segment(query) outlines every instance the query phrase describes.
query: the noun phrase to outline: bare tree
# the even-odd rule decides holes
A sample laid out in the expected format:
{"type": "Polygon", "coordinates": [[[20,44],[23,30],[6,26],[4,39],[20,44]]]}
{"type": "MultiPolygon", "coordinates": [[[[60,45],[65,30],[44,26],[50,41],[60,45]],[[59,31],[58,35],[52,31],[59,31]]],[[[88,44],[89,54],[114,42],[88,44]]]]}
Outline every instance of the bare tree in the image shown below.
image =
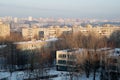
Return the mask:
{"type": "Polygon", "coordinates": [[[119,48],[120,46],[120,30],[117,30],[115,31],[110,35],[109,40],[109,44],[112,44],[113,47],[115,47],[119,48]]]}

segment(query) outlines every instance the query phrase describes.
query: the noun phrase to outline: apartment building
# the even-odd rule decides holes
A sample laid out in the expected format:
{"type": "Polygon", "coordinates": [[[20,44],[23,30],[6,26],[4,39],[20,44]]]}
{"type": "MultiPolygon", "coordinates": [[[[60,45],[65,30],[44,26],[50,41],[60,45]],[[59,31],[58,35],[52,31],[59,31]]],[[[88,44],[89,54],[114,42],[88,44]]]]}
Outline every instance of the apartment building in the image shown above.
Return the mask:
{"type": "Polygon", "coordinates": [[[120,27],[114,26],[106,26],[108,25],[104,26],[98,26],[94,27],[91,25],[86,25],[85,27],[74,25],[76,26],[71,27],[73,28],[65,26],[64,27],[56,26],[49,26],[46,28],[34,26],[30,28],[22,28],[22,32],[21,30],[23,38],[28,39],[33,39],[31,38],[40,39],[47,39],[51,38],[58,37],[64,33],[72,33],[70,32],[76,33],[81,32],[86,35],[91,32],[94,32],[96,36],[105,36],[109,37],[115,30],[120,30],[120,27]]]}
{"type": "Polygon", "coordinates": [[[64,33],[67,33],[72,31],[72,29],[67,27],[67,26],[62,27],[58,26],[48,26],[50,27],[46,28],[47,31],[43,33],[48,34],[49,37],[52,38],[54,37],[58,37],[64,33]]]}
{"type": "Polygon", "coordinates": [[[115,30],[120,30],[120,27],[114,26],[107,26],[109,25],[102,26],[98,26],[94,27],[91,25],[86,25],[85,27],[77,26],[73,26],[72,29],[73,33],[80,32],[82,32],[84,34],[88,34],[89,32],[93,32],[96,34],[94,35],[101,36],[105,36],[109,37],[115,30]]]}
{"type": "Polygon", "coordinates": [[[41,38],[46,39],[58,37],[63,33],[67,33],[72,31],[72,29],[67,27],[66,26],[61,28],[62,27],[56,26],[50,26],[47,28],[40,28],[42,27],[39,28],[35,26],[34,26],[30,28],[22,28],[22,32],[21,30],[23,38],[26,39],[35,39],[33,38],[37,39],[35,38],[39,39],[43,39],[41,38]]]}
{"type": "Polygon", "coordinates": [[[1,19],[0,21],[0,37],[6,38],[6,37],[10,36],[10,28],[9,24],[6,24],[2,23],[1,19]]]}
{"type": "Polygon", "coordinates": [[[39,38],[39,28],[35,26],[31,28],[22,28],[22,36],[24,39],[28,39],[39,38]]]}

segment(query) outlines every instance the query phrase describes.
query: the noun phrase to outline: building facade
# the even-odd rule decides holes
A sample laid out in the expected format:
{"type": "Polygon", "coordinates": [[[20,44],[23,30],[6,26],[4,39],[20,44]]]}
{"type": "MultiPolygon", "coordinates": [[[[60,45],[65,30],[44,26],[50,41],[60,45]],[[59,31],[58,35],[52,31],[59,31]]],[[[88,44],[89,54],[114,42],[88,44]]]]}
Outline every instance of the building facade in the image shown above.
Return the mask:
{"type": "Polygon", "coordinates": [[[46,39],[57,37],[58,37],[65,33],[78,33],[80,32],[86,35],[90,33],[91,32],[95,33],[96,36],[104,36],[109,37],[114,31],[119,30],[120,30],[120,27],[116,26],[107,26],[109,25],[103,26],[97,26],[93,27],[92,25],[86,25],[85,27],[74,25],[76,26],[71,27],[63,26],[64,27],[56,26],[49,26],[45,28],[41,27],[33,26],[30,28],[22,28],[22,29],[21,33],[22,31],[22,36],[27,39],[30,38],[46,39]]]}
{"type": "Polygon", "coordinates": [[[88,33],[93,32],[98,36],[104,36],[109,37],[114,31],[119,30],[120,30],[120,27],[114,26],[107,26],[109,25],[101,26],[97,26],[93,27],[92,25],[86,25],[85,27],[79,26],[73,26],[72,29],[73,33],[82,32],[80,33],[86,34],[90,34],[88,33]]]}
{"type": "Polygon", "coordinates": [[[25,39],[29,39],[38,38],[39,36],[39,28],[38,28],[35,26],[31,28],[22,28],[22,37],[25,39]]]}
{"type": "Polygon", "coordinates": [[[22,32],[21,30],[23,38],[28,39],[36,38],[34,39],[38,38],[36,39],[46,39],[58,37],[64,33],[70,32],[73,30],[71,28],[65,27],[61,28],[58,26],[50,26],[46,28],[41,28],[40,26],[40,28],[36,26],[34,26],[30,28],[22,28],[22,32]]]}
{"type": "Polygon", "coordinates": [[[5,24],[1,22],[3,21],[0,21],[0,37],[6,38],[6,37],[10,36],[10,25],[9,24],[5,24]]]}
{"type": "Polygon", "coordinates": [[[76,49],[70,50],[72,49],[68,49],[66,50],[60,50],[56,52],[56,67],[58,71],[72,71],[70,70],[74,71],[72,70],[77,71],[77,68],[76,67],[78,58],[76,57],[79,55],[83,56],[87,55],[82,53],[86,53],[85,49],[76,49]]]}

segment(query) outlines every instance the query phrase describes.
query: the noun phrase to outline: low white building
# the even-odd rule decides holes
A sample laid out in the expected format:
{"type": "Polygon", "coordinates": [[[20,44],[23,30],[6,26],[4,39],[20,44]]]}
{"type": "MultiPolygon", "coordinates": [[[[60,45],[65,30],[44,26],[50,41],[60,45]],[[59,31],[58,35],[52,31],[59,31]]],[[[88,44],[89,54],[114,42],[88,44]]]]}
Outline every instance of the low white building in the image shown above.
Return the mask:
{"type": "Polygon", "coordinates": [[[66,50],[60,50],[56,52],[56,64],[57,70],[64,71],[70,70],[71,68],[75,68],[76,66],[77,56],[78,54],[82,56],[84,56],[86,55],[82,53],[86,53],[86,50],[84,49],[74,49],[70,50],[72,49],[68,49],[66,50]]]}

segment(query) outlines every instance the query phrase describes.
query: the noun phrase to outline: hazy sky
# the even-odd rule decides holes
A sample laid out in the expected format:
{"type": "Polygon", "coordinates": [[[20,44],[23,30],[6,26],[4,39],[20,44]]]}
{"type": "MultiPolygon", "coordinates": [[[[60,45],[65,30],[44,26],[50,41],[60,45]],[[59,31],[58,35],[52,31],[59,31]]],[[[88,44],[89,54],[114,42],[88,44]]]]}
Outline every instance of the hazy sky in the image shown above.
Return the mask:
{"type": "Polygon", "coordinates": [[[8,15],[16,17],[24,17],[28,16],[39,17],[62,17],[69,18],[67,17],[74,18],[120,18],[120,0],[0,0],[0,16],[8,16],[8,15]]]}

